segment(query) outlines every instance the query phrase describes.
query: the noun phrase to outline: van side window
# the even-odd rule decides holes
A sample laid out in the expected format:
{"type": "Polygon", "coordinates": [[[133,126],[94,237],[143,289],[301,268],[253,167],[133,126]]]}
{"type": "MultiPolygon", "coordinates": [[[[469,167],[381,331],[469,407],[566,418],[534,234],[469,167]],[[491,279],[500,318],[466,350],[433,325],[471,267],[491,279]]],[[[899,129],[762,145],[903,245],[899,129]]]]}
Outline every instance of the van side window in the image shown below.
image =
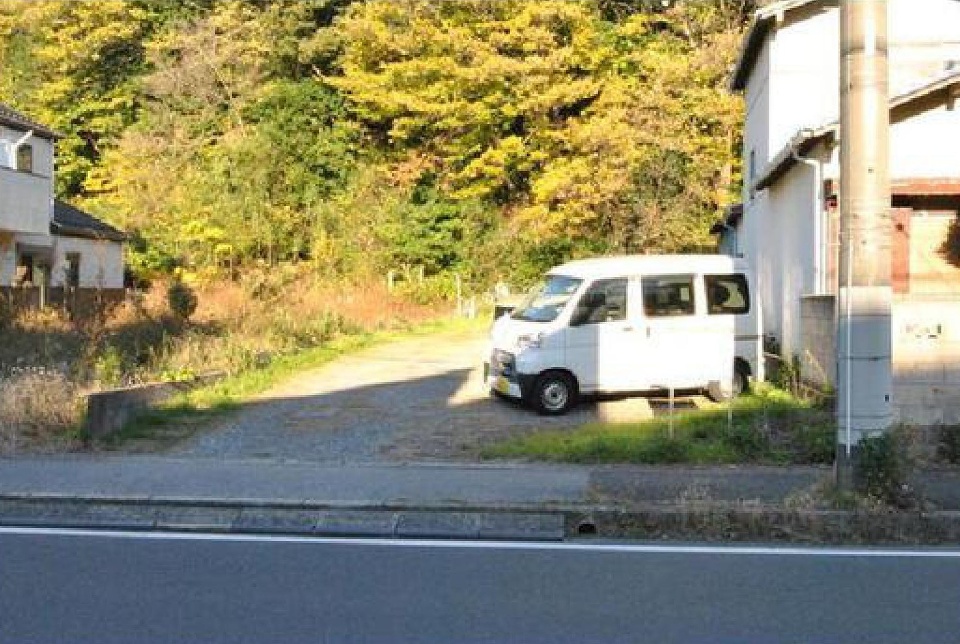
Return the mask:
{"type": "Polygon", "coordinates": [[[741,274],[729,274],[725,275],[704,275],[708,306],[708,313],[712,315],[721,314],[744,314],[750,311],[749,291],[745,276],[741,274]]]}
{"type": "Polygon", "coordinates": [[[626,319],[627,297],[627,278],[622,278],[598,280],[591,284],[579,301],[571,319],[571,326],[576,326],[622,320],[626,319]]]}
{"type": "Polygon", "coordinates": [[[642,288],[645,314],[650,317],[693,315],[695,311],[694,288],[694,280],[692,275],[648,276],[642,279],[642,288]]]}

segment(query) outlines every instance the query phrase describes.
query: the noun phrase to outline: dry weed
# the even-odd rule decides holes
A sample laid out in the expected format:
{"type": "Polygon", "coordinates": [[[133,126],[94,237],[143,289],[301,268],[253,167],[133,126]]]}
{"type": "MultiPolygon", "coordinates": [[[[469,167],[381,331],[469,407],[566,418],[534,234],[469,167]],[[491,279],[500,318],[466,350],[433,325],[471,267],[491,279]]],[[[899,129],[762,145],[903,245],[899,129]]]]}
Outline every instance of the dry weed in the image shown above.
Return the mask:
{"type": "Polygon", "coordinates": [[[39,369],[18,372],[0,382],[0,454],[10,454],[20,452],[40,452],[69,449],[77,444],[78,429],[82,420],[83,413],[75,385],[61,373],[39,369]]]}

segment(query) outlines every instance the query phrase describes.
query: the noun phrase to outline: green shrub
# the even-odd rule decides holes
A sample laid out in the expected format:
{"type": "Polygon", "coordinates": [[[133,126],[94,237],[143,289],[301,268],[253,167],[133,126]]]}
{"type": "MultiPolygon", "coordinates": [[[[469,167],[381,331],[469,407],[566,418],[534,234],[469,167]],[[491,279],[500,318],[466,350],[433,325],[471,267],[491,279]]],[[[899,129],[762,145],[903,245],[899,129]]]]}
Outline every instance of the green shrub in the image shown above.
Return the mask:
{"type": "Polygon", "coordinates": [[[198,299],[193,289],[181,281],[178,280],[171,284],[167,292],[167,299],[171,311],[176,318],[182,321],[186,321],[196,310],[198,303],[198,299]]]}
{"type": "Polygon", "coordinates": [[[892,505],[902,505],[905,499],[908,465],[903,442],[895,432],[889,432],[881,435],[863,438],[859,444],[859,456],[856,464],[855,477],[857,492],[892,505]]]}
{"type": "Polygon", "coordinates": [[[321,346],[347,330],[349,325],[341,315],[335,312],[323,312],[323,313],[303,319],[291,315],[278,317],[270,331],[284,343],[297,348],[309,348],[321,346]]]}
{"type": "Polygon", "coordinates": [[[952,464],[960,464],[960,425],[951,425],[941,427],[939,431],[937,451],[937,455],[943,460],[952,464]]]}
{"type": "Polygon", "coordinates": [[[443,273],[437,275],[429,276],[420,281],[415,279],[399,282],[395,290],[396,294],[413,302],[420,305],[429,305],[452,301],[456,298],[456,278],[454,274],[443,273]]]}
{"type": "Polygon", "coordinates": [[[830,422],[808,424],[803,422],[795,424],[793,432],[793,447],[796,457],[799,462],[830,464],[834,461],[836,454],[836,430],[834,424],[830,422]]]}
{"type": "Polygon", "coordinates": [[[94,374],[97,381],[103,386],[116,386],[121,384],[125,371],[124,366],[124,358],[120,350],[115,346],[109,345],[97,357],[94,363],[94,374]]]}
{"type": "Polygon", "coordinates": [[[722,443],[742,458],[750,461],[762,459],[770,453],[770,442],[767,436],[752,424],[734,423],[726,428],[723,437],[722,443]]]}

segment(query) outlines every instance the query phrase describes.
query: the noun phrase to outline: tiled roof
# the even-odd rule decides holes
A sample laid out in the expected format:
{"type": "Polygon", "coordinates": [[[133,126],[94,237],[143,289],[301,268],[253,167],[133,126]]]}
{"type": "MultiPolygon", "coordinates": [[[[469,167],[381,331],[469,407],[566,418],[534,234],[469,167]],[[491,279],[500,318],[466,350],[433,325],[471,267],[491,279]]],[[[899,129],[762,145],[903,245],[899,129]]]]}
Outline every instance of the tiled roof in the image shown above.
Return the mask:
{"type": "Polygon", "coordinates": [[[51,232],[56,235],[108,240],[121,242],[126,239],[126,234],[109,225],[63,201],[55,200],[54,215],[51,227],[51,232]]]}
{"type": "Polygon", "coordinates": [[[49,139],[53,139],[62,138],[62,135],[43,125],[34,121],[10,107],[0,102],[0,125],[4,125],[26,131],[32,130],[36,136],[49,139]]]}

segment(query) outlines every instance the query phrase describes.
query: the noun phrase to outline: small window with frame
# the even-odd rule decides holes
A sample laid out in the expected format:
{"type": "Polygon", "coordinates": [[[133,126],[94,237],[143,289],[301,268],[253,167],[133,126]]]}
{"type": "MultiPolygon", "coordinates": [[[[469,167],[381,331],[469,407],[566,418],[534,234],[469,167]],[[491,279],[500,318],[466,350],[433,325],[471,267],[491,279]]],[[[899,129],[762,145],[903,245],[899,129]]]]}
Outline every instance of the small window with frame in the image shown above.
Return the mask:
{"type": "Polygon", "coordinates": [[[15,279],[15,284],[22,286],[29,286],[33,285],[34,279],[34,271],[35,265],[33,255],[25,253],[20,253],[17,259],[15,279]]]}
{"type": "Polygon", "coordinates": [[[649,317],[663,317],[686,316],[694,315],[695,311],[694,286],[694,275],[663,275],[644,277],[642,281],[642,288],[645,314],[649,317]]]}
{"type": "Polygon", "coordinates": [[[17,170],[22,172],[31,173],[33,172],[33,149],[31,145],[27,144],[22,144],[17,149],[16,158],[17,170]]]}
{"type": "Polygon", "coordinates": [[[718,274],[716,275],[705,275],[704,280],[707,297],[708,314],[712,315],[735,314],[744,314],[750,311],[750,301],[748,285],[744,274],[718,274]]]}

